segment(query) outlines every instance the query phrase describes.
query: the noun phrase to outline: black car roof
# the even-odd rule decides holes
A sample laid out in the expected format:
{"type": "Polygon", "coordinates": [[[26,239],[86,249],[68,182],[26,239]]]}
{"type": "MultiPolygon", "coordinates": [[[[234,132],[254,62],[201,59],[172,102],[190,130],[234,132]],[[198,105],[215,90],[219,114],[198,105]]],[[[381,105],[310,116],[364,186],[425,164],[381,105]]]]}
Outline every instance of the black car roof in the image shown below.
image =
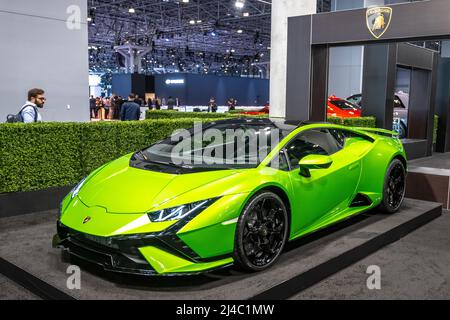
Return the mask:
{"type": "Polygon", "coordinates": [[[230,124],[228,125],[239,124],[262,125],[272,126],[281,130],[285,132],[285,134],[291,132],[300,126],[308,123],[306,123],[299,121],[294,121],[274,120],[267,118],[249,118],[243,117],[241,118],[234,118],[232,119],[218,120],[211,123],[216,124],[230,124]]]}

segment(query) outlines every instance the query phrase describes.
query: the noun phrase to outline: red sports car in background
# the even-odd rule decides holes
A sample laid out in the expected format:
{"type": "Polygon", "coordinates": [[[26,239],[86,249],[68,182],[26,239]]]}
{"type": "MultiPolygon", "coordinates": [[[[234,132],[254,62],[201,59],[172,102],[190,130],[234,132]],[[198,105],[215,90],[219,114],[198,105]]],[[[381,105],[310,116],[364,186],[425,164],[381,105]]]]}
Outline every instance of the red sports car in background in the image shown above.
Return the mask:
{"type": "Polygon", "coordinates": [[[245,115],[263,115],[268,114],[270,113],[270,109],[269,105],[266,105],[263,109],[259,110],[249,111],[245,112],[241,112],[240,114],[245,115]]]}
{"type": "MultiPolygon", "coordinates": [[[[335,96],[331,96],[328,98],[327,109],[327,116],[331,117],[350,118],[361,117],[361,107],[346,100],[339,98],[335,96]]],[[[239,113],[245,115],[260,115],[269,114],[269,107],[267,104],[263,109],[259,110],[255,110],[244,112],[239,113]]]]}
{"type": "Polygon", "coordinates": [[[346,100],[339,98],[335,96],[331,96],[328,98],[327,109],[327,117],[353,118],[357,117],[361,117],[361,109],[359,106],[352,103],[346,100]]]}

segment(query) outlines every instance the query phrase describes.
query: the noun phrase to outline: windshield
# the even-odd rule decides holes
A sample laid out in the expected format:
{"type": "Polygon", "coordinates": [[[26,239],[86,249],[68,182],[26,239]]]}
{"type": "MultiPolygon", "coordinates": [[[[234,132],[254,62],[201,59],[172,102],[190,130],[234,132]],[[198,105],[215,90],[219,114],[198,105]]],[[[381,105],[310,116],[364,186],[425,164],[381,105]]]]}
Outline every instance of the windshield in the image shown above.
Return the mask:
{"type": "Polygon", "coordinates": [[[270,123],[215,123],[204,125],[199,124],[188,130],[181,130],[170,137],[136,154],[144,161],[150,163],[188,169],[202,168],[217,169],[253,168],[258,166],[287,133],[270,123]]]}

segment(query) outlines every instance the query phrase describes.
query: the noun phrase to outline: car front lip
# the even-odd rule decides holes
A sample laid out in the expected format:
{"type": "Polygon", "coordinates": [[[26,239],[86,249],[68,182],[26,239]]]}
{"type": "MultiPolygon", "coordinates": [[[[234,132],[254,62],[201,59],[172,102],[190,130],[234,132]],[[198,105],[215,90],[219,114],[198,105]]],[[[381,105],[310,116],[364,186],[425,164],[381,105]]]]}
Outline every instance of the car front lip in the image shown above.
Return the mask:
{"type": "Polygon", "coordinates": [[[150,246],[157,247],[173,255],[190,261],[194,263],[211,262],[219,259],[217,258],[203,259],[199,256],[179,238],[176,234],[184,225],[184,223],[176,224],[169,228],[161,232],[146,234],[125,235],[110,237],[103,237],[91,235],[71,229],[58,221],[57,224],[57,233],[53,238],[53,248],[62,248],[65,254],[69,255],[96,265],[102,267],[105,271],[109,271],[119,273],[149,276],[173,276],[194,275],[204,273],[212,270],[194,272],[172,273],[162,274],[158,273],[144,257],[139,250],[139,248],[150,246]]]}

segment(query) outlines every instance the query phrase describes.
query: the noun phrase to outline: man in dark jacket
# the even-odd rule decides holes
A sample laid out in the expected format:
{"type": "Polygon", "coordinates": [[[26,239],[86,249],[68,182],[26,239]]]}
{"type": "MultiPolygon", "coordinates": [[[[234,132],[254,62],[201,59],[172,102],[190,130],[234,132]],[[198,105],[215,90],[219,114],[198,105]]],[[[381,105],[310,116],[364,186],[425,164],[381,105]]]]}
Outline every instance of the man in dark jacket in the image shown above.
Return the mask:
{"type": "Polygon", "coordinates": [[[168,110],[173,110],[176,103],[175,99],[173,99],[170,95],[167,101],[168,110]]]}
{"type": "Polygon", "coordinates": [[[124,103],[121,108],[120,115],[120,120],[123,121],[128,121],[139,120],[140,118],[140,106],[136,103],[134,102],[135,98],[135,94],[130,94],[127,102],[124,103]]]}

